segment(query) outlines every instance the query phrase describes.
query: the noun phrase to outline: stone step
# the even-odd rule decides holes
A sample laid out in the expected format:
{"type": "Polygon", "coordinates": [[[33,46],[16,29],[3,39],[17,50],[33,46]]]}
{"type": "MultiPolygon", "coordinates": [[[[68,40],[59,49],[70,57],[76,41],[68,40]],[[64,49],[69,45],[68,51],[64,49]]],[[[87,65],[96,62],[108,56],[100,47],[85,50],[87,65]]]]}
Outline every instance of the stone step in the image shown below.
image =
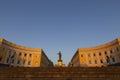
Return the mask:
{"type": "Polygon", "coordinates": [[[40,80],[38,79],[43,80],[120,80],[120,67],[94,67],[96,68],[91,67],[87,68],[81,67],[62,67],[64,68],[60,67],[61,68],[57,67],[53,67],[41,68],[33,68],[17,67],[0,67],[0,80],[21,80],[19,79],[24,80],[40,80]]]}

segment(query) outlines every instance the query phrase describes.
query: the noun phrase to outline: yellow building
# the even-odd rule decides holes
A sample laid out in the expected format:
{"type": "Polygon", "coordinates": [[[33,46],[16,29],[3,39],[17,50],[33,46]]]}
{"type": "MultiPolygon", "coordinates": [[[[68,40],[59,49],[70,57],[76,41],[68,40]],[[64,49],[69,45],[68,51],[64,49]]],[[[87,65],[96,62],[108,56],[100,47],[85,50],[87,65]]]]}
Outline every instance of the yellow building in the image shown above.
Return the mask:
{"type": "Polygon", "coordinates": [[[41,48],[30,48],[18,45],[15,44],[5,40],[5,39],[0,38],[0,64],[13,66],[26,67],[44,67],[53,66],[52,62],[50,61],[44,52],[41,48]]]}
{"type": "Polygon", "coordinates": [[[70,64],[69,62],[69,66],[78,67],[78,66],[85,67],[100,67],[105,66],[112,65],[120,63],[120,38],[118,38],[114,40],[105,44],[99,46],[87,48],[78,48],[78,49],[72,58],[70,64]]]}

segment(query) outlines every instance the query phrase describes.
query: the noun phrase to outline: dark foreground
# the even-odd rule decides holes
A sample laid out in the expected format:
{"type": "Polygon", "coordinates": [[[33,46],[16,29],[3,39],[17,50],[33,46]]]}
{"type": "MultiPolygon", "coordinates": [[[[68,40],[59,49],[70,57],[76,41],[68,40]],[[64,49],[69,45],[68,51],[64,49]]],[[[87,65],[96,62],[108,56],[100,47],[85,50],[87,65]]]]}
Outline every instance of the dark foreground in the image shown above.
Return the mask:
{"type": "Polygon", "coordinates": [[[51,67],[47,68],[29,68],[15,67],[17,68],[9,67],[0,67],[0,80],[120,80],[120,67],[105,67],[97,68],[99,67],[91,68],[75,67],[73,68],[71,67],[57,68],[58,67],[52,68],[53,67],[49,68],[51,67]]]}

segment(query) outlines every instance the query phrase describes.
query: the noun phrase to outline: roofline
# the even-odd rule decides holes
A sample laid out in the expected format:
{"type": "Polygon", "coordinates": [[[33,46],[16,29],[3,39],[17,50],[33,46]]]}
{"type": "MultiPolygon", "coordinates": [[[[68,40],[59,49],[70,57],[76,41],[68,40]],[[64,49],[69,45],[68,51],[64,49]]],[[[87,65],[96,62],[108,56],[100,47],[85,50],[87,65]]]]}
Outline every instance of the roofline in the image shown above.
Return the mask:
{"type": "Polygon", "coordinates": [[[111,41],[104,44],[103,44],[96,46],[84,48],[77,48],[82,51],[83,50],[95,50],[104,48],[108,47],[117,43],[120,44],[120,38],[116,38],[118,39],[115,39],[111,41]]]}
{"type": "Polygon", "coordinates": [[[2,38],[0,38],[0,43],[7,45],[11,47],[23,50],[36,51],[41,51],[43,49],[41,48],[35,48],[27,47],[19,45],[16,44],[6,40],[2,38]]]}
{"type": "Polygon", "coordinates": [[[79,51],[86,50],[92,50],[99,49],[107,47],[116,43],[120,44],[120,38],[118,38],[109,42],[98,46],[85,48],[78,48],[71,60],[70,63],[72,61],[75,56],[76,54],[77,56],[77,51],[81,50],[79,51]]]}

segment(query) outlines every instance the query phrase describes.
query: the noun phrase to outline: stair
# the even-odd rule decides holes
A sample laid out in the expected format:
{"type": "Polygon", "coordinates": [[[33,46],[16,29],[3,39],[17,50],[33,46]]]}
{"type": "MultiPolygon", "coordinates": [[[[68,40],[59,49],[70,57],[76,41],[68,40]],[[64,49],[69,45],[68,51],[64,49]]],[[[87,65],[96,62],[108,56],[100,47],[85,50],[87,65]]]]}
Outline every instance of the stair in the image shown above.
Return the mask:
{"type": "Polygon", "coordinates": [[[98,67],[88,67],[90,68],[84,67],[55,67],[39,68],[34,68],[18,67],[0,67],[0,80],[120,80],[120,67],[100,67],[102,68],[98,67]]]}

